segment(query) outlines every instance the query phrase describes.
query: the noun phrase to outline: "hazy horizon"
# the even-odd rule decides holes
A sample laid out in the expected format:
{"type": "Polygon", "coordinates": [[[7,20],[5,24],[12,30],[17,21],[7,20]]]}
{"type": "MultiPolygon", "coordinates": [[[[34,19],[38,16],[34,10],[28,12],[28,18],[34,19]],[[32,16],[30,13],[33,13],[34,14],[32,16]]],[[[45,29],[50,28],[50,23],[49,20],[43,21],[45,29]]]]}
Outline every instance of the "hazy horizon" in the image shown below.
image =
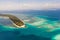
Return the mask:
{"type": "Polygon", "coordinates": [[[60,9],[60,0],[0,0],[0,10],[56,10],[60,9]]]}

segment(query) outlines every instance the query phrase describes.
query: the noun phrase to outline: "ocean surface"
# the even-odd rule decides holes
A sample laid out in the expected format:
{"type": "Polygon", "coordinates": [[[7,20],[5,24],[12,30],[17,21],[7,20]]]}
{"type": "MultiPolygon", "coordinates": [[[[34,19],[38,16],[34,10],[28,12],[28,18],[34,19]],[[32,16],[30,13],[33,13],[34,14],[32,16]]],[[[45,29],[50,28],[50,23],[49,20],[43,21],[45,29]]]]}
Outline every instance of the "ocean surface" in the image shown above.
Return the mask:
{"type": "Polygon", "coordinates": [[[50,11],[42,11],[36,10],[34,11],[25,11],[19,12],[21,11],[17,12],[13,12],[1,13],[2,14],[9,14],[14,15],[20,19],[23,20],[24,24],[25,22],[26,27],[24,28],[16,28],[12,23],[10,20],[11,19],[8,19],[0,17],[0,40],[60,40],[59,36],[60,38],[60,11],[58,10],[52,11],[54,10],[50,11]]]}

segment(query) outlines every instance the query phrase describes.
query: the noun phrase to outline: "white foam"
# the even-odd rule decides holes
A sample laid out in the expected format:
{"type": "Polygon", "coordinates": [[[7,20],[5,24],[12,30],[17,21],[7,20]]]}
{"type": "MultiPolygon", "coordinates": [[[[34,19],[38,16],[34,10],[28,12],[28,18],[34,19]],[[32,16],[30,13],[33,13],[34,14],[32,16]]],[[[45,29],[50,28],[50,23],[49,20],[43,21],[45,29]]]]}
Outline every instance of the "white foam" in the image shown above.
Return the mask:
{"type": "Polygon", "coordinates": [[[9,17],[4,16],[0,16],[1,20],[2,18],[5,19],[9,19],[9,17]]]}

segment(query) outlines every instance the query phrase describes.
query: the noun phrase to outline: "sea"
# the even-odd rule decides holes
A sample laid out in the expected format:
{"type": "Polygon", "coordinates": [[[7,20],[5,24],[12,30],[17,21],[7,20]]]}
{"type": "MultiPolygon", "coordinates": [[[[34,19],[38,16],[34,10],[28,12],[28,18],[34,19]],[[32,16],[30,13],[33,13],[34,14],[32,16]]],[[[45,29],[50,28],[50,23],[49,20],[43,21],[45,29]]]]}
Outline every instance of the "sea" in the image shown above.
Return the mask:
{"type": "Polygon", "coordinates": [[[6,12],[8,11],[4,12],[6,11],[2,12],[4,11],[0,12],[0,14],[8,14],[13,15],[17,17],[25,23],[25,27],[23,28],[19,28],[15,27],[11,21],[9,20],[11,19],[5,18],[0,17],[0,40],[60,40],[60,10],[29,10],[25,11],[10,11],[6,12]]]}

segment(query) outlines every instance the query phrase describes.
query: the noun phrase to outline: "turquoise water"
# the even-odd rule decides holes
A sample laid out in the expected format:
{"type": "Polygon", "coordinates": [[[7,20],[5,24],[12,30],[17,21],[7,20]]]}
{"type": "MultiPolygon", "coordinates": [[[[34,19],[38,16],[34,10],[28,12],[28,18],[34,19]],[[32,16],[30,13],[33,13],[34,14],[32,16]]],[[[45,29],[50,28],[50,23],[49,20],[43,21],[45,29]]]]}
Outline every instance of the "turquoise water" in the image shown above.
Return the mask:
{"type": "MultiPolygon", "coordinates": [[[[24,21],[26,26],[26,28],[17,28],[12,26],[2,25],[4,23],[0,24],[0,35],[2,35],[0,36],[0,40],[24,40],[25,39],[25,40],[51,40],[51,38],[53,36],[53,32],[52,32],[54,29],[56,29],[56,28],[54,28],[54,26],[56,26],[56,24],[55,23],[57,23],[59,21],[55,20],[56,22],[54,23],[54,21],[53,20],[51,20],[46,17],[43,16],[37,16],[32,18],[34,18],[34,20],[32,19],[30,20],[30,22],[31,22],[31,20],[33,20],[35,22],[29,23],[29,21],[24,21]],[[50,27],[52,26],[53,27],[53,29],[51,28],[50,27]],[[47,23],[48,25],[45,24],[47,23]],[[36,18],[37,20],[35,20],[36,18]],[[38,23],[39,21],[40,23],[38,23]],[[51,24],[51,26],[49,24],[51,24]],[[36,22],[36,25],[35,25],[36,22]],[[41,23],[43,23],[41,24],[41,23]],[[48,26],[50,26],[48,27],[48,26]],[[37,24],[38,24],[38,25],[37,24]]],[[[8,21],[8,23],[7,24],[11,22],[8,21]]],[[[57,28],[59,28],[60,26],[58,27],[57,28]]],[[[6,19],[5,20],[6,21],[6,19]]],[[[1,19],[2,20],[2,19],[1,19]]],[[[2,21],[1,21],[2,22],[2,21]]]]}
{"type": "Polygon", "coordinates": [[[44,29],[37,28],[34,26],[32,26],[28,24],[25,24],[30,27],[26,28],[5,28],[8,26],[4,26],[0,25],[0,36],[1,34],[0,39],[3,40],[25,40],[23,39],[28,40],[45,40],[43,39],[49,40],[47,39],[51,40],[49,38],[49,36],[45,36],[51,34],[46,32],[45,33],[44,29]]]}
{"type": "MultiPolygon", "coordinates": [[[[0,21],[0,40],[57,40],[57,38],[56,35],[60,34],[60,20],[58,18],[56,18],[56,16],[53,16],[54,13],[52,12],[53,14],[50,14],[51,12],[47,12],[47,14],[49,13],[50,15],[46,15],[46,12],[39,12],[37,13],[37,12],[35,12],[35,15],[33,14],[34,12],[32,12],[33,13],[28,15],[27,14],[12,14],[18,17],[18,18],[22,19],[26,26],[25,28],[17,28],[13,26],[12,23],[10,21],[6,21],[9,19],[6,20],[6,19],[0,19],[1,21],[0,21]],[[42,14],[45,13],[44,15],[42,14]],[[41,15],[42,15],[42,16],[41,15]],[[45,15],[45,16],[44,16],[45,15]],[[50,17],[49,17],[50,16],[50,17]]],[[[28,12],[31,13],[31,12],[28,12]]],[[[57,13],[57,12],[56,12],[57,13]]]]}

